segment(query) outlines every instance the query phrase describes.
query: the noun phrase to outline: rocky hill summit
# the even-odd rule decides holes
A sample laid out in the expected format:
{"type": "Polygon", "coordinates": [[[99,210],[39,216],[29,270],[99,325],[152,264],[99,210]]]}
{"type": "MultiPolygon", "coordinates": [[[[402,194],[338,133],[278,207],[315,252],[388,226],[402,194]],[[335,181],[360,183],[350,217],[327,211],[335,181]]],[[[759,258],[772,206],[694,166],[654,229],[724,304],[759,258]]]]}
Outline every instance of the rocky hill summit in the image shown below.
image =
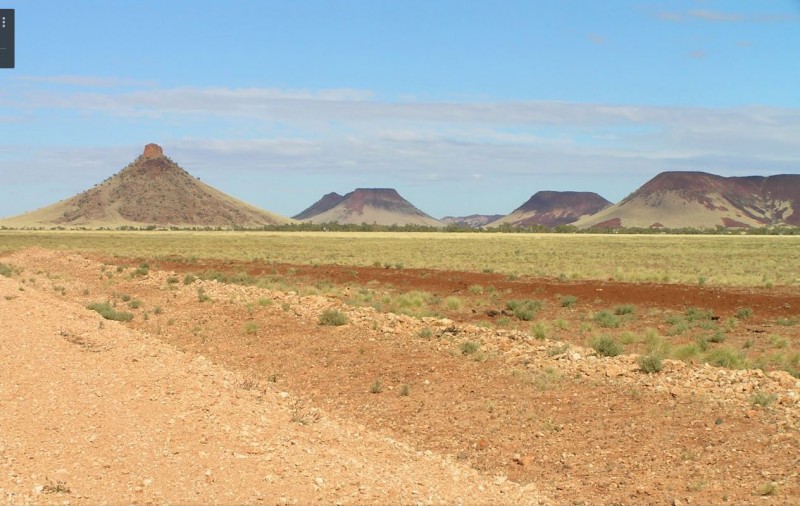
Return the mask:
{"type": "Polygon", "coordinates": [[[325,195],[322,199],[301,213],[297,217],[303,216],[303,220],[314,223],[367,224],[373,224],[391,226],[417,225],[437,227],[443,226],[442,222],[421,211],[399,194],[395,189],[387,188],[359,188],[342,197],[335,193],[325,195]]]}
{"type": "Polygon", "coordinates": [[[716,227],[739,228],[788,225],[795,226],[800,224],[800,175],[790,174],[767,176],[725,177],[703,172],[664,172],[656,176],[617,204],[578,222],[577,226],[650,227],[666,227],[670,228],[689,227],[712,228],[716,227]]]}
{"type": "Polygon", "coordinates": [[[582,217],[594,214],[612,205],[612,203],[596,193],[592,192],[560,191],[539,191],[523,204],[508,215],[487,225],[491,227],[507,224],[514,226],[532,226],[539,225],[551,227],[573,223],[582,217]]]}
{"type": "Polygon", "coordinates": [[[147,144],[140,156],[118,173],[90,189],[70,198],[44,208],[5,220],[4,224],[15,226],[46,225],[100,227],[139,226],[255,227],[264,225],[287,223],[291,220],[240,201],[204,183],[194,177],[165,155],[162,148],[156,144],[147,144]]]}

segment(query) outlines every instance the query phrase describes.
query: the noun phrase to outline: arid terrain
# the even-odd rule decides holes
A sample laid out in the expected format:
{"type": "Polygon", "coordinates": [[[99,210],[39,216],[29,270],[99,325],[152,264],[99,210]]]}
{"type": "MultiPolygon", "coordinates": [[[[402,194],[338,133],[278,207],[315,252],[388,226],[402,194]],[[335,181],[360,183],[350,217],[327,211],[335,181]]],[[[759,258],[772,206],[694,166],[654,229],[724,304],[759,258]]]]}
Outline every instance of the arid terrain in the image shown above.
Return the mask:
{"type": "Polygon", "coordinates": [[[4,270],[0,280],[0,493],[8,503],[177,503],[630,504],[796,504],[800,499],[800,381],[767,359],[763,370],[716,367],[699,358],[663,359],[662,370],[646,374],[638,357],[658,346],[685,347],[718,322],[729,322],[724,346],[766,356],[776,350],[794,350],[799,336],[795,322],[800,304],[797,288],[734,288],[509,278],[498,274],[371,267],[288,265],[255,261],[134,258],[29,248],[0,255],[4,270]],[[607,331],[622,341],[653,327],[663,338],[631,338],[621,355],[608,357],[586,346],[592,335],[607,331]],[[710,316],[703,326],[668,335],[688,308],[703,308],[710,316]],[[590,316],[611,307],[634,307],[618,329],[604,327],[590,316]],[[547,301],[530,322],[507,308],[507,301],[525,298],[547,301]],[[268,274],[291,282],[291,286],[256,286],[243,277],[268,274]],[[431,294],[416,310],[410,294],[431,294]],[[574,306],[557,303],[567,294],[578,300],[574,306]],[[782,344],[767,338],[780,330],[782,344]],[[425,316],[428,305],[438,307],[435,315],[425,316]],[[369,295],[384,304],[366,304],[369,295]]]}

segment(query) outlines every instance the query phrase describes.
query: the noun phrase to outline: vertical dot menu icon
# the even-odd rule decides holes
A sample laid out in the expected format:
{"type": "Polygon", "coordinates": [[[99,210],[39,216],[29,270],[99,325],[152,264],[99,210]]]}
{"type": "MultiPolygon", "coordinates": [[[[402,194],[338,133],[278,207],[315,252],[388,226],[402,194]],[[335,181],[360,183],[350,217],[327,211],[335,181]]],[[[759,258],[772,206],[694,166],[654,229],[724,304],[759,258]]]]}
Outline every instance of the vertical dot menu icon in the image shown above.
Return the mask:
{"type": "Polygon", "coordinates": [[[15,68],[15,50],[14,43],[15,39],[14,30],[14,9],[0,9],[0,68],[15,68]]]}

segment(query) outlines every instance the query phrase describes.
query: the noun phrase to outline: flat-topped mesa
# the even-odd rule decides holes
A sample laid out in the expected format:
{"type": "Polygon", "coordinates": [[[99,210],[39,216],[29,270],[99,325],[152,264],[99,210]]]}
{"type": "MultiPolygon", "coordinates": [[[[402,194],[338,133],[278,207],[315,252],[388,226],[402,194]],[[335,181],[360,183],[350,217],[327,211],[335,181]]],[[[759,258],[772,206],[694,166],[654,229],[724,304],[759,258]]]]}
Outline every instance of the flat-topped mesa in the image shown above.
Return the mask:
{"type": "Polygon", "coordinates": [[[145,145],[142,157],[148,159],[152,159],[159,158],[164,156],[163,149],[159,145],[152,143],[145,145]]]}

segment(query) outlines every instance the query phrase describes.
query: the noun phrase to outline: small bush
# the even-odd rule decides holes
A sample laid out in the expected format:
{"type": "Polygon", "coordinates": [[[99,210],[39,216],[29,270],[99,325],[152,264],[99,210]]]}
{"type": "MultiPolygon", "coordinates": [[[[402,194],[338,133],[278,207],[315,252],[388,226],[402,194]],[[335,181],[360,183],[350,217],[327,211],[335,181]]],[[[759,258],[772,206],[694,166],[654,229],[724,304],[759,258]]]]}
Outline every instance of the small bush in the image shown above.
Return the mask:
{"type": "Polygon", "coordinates": [[[249,321],[245,324],[244,329],[246,334],[253,335],[258,333],[259,329],[260,328],[258,323],[254,321],[249,321]]]}
{"type": "Polygon", "coordinates": [[[639,367],[642,372],[649,374],[655,373],[661,371],[663,367],[663,362],[660,356],[653,354],[647,354],[639,357],[638,362],[639,367]]]}
{"type": "Polygon", "coordinates": [[[622,321],[620,317],[611,313],[611,312],[606,310],[602,310],[595,314],[594,319],[597,324],[601,327],[606,328],[617,328],[621,326],[622,321]]]}
{"type": "Polygon", "coordinates": [[[0,275],[4,276],[5,277],[11,277],[15,272],[14,268],[10,265],[4,263],[0,263],[0,275]]]}
{"type": "Polygon", "coordinates": [[[146,263],[142,263],[138,268],[133,271],[132,276],[144,276],[148,275],[149,271],[149,265],[146,263]]]}
{"type": "Polygon", "coordinates": [[[634,314],[635,310],[635,306],[631,304],[626,304],[622,305],[618,305],[614,307],[614,315],[625,315],[634,314]]]}
{"type": "Polygon", "coordinates": [[[613,337],[607,336],[600,336],[593,339],[590,344],[593,349],[601,356],[610,357],[618,356],[623,351],[622,347],[613,337]]]}
{"type": "Polygon", "coordinates": [[[735,369],[743,368],[744,362],[740,354],[729,348],[719,348],[707,353],[706,360],[709,364],[720,367],[735,369]]]}
{"type": "Polygon", "coordinates": [[[792,317],[790,318],[780,318],[776,319],[775,323],[778,325],[785,326],[793,326],[797,324],[797,318],[792,317]]]}
{"type": "Polygon", "coordinates": [[[338,310],[332,309],[328,309],[321,314],[319,318],[319,324],[329,326],[340,326],[344,325],[348,323],[347,315],[338,310]]]}
{"type": "Polygon", "coordinates": [[[756,391],[751,397],[751,404],[763,407],[767,407],[773,403],[778,397],[774,394],[767,394],[760,391],[756,391]]]}
{"type": "Polygon", "coordinates": [[[166,278],[166,283],[170,285],[175,284],[176,284],[179,282],[179,278],[176,276],[170,276],[166,278]]]}
{"type": "Polygon", "coordinates": [[[197,291],[198,297],[198,301],[202,303],[202,302],[206,302],[211,300],[209,296],[205,293],[205,288],[201,286],[202,287],[198,287],[197,291]]]}
{"type": "Polygon", "coordinates": [[[462,305],[462,300],[459,298],[454,296],[450,296],[445,299],[445,306],[448,310],[452,310],[452,311],[460,309],[462,305]]]}
{"type": "Polygon", "coordinates": [[[133,315],[132,313],[116,311],[109,302],[105,302],[101,303],[93,303],[86,305],[87,309],[93,310],[97,312],[105,319],[110,320],[127,322],[133,320],[133,315]]]}
{"type": "Polygon", "coordinates": [[[712,343],[722,343],[726,340],[726,336],[724,331],[720,329],[719,329],[708,337],[708,341],[712,343]]]}
{"type": "Polygon", "coordinates": [[[432,337],[433,336],[433,332],[431,328],[427,327],[420,329],[417,333],[419,337],[427,339],[432,337]]]}
{"type": "Polygon", "coordinates": [[[686,310],[685,315],[689,322],[693,322],[699,320],[709,320],[713,319],[713,314],[711,310],[710,310],[691,307],[686,310]]]}
{"type": "Polygon", "coordinates": [[[742,307],[737,310],[737,318],[741,319],[745,319],[749,318],[752,314],[753,312],[751,308],[747,307],[742,307]]]}
{"type": "Polygon", "coordinates": [[[480,285],[470,285],[468,289],[470,293],[477,295],[483,294],[484,290],[482,286],[480,285]]]}
{"type": "Polygon", "coordinates": [[[478,351],[480,347],[480,344],[472,341],[466,341],[460,344],[460,349],[461,353],[465,355],[469,355],[474,353],[478,351]]]}
{"type": "Polygon", "coordinates": [[[382,392],[382,383],[380,379],[381,378],[376,378],[370,387],[370,393],[377,394],[382,392]]]}
{"type": "Polygon", "coordinates": [[[523,321],[529,321],[535,318],[536,313],[543,307],[543,303],[540,301],[527,299],[529,300],[508,300],[505,307],[513,312],[514,316],[523,321]]]}
{"type": "Polygon", "coordinates": [[[142,301],[137,299],[136,299],[129,301],[127,305],[131,309],[137,309],[142,306],[142,301]]]}
{"type": "Polygon", "coordinates": [[[187,273],[184,277],[183,280],[183,284],[186,285],[192,284],[197,278],[196,276],[187,273]]]}
{"type": "Polygon", "coordinates": [[[399,394],[401,396],[409,396],[410,394],[410,388],[408,384],[403,384],[401,387],[399,394]]]}
{"type": "Polygon", "coordinates": [[[562,297],[560,300],[560,305],[563,307],[570,308],[574,307],[577,302],[577,297],[570,295],[569,295],[562,297]]]}
{"type": "Polygon", "coordinates": [[[546,339],[548,330],[547,326],[542,322],[538,322],[533,326],[532,330],[534,337],[539,340],[543,340],[546,339]]]}

